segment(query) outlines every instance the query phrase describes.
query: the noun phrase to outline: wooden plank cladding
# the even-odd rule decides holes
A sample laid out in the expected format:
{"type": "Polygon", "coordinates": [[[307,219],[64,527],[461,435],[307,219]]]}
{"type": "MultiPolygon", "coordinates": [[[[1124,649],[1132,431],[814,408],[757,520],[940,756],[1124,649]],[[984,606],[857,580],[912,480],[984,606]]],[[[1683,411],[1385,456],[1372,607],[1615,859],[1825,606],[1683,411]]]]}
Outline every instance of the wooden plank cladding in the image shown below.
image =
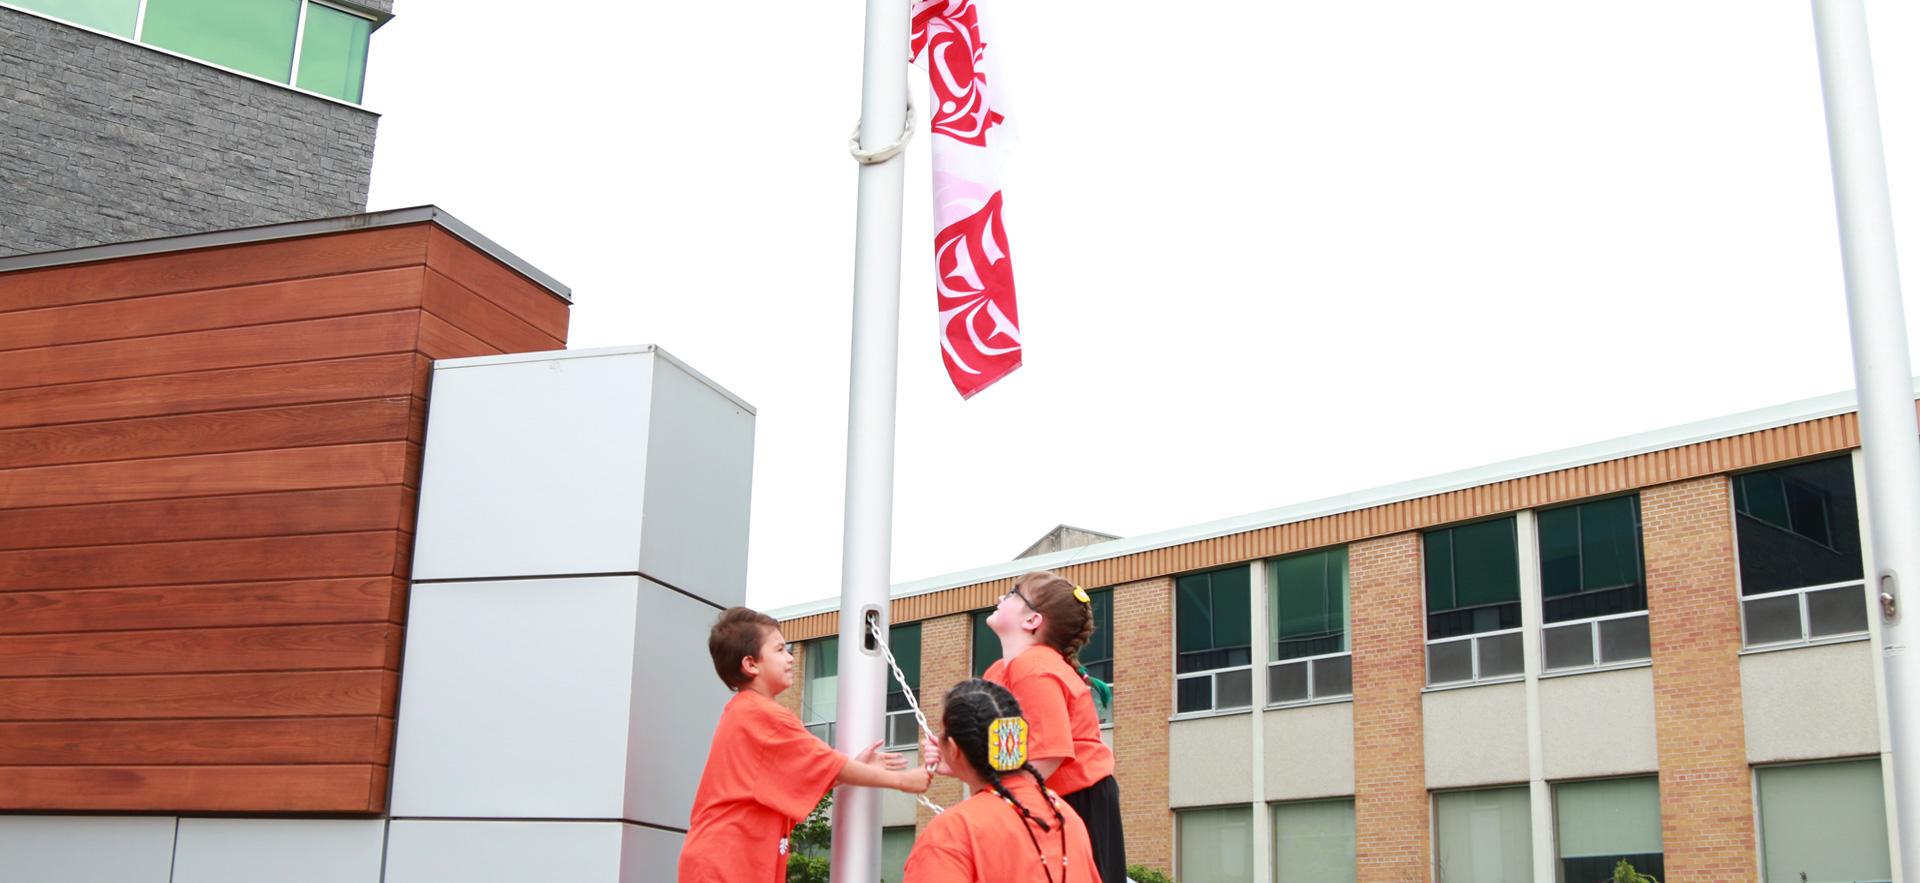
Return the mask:
{"type": "MultiPolygon", "coordinates": [[[[1859,446],[1857,414],[1846,413],[1507,480],[1137,552],[1059,568],[1059,574],[1087,587],[1107,586],[1201,570],[1480,518],[1842,451],[1859,446]]],[[[890,603],[890,622],[902,623],[991,607],[1014,582],[1010,577],[894,599],[890,603]]],[[[838,612],[831,611],[783,621],[781,630],[786,639],[799,641],[838,634],[838,612]]]]}
{"type": "Polygon", "coordinates": [[[385,226],[266,235],[238,244],[187,236],[137,254],[10,270],[0,260],[0,812],[48,811],[375,813],[385,805],[431,360],[563,348],[569,313],[563,297],[435,222],[414,218],[385,226]]]}

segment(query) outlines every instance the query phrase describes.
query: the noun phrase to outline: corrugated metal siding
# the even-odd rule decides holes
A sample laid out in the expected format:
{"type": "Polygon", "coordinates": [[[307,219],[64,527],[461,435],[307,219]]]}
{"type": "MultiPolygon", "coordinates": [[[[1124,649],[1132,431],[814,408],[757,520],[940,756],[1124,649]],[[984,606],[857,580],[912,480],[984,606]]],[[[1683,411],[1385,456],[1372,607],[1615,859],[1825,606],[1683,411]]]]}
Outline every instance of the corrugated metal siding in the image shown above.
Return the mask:
{"type": "MultiPolygon", "coordinates": [[[[1438,526],[1848,450],[1859,445],[1857,415],[1850,413],[1530,476],[1065,567],[1059,572],[1082,586],[1106,586],[1217,567],[1414,530],[1438,526]]],[[[1012,577],[892,600],[891,622],[902,623],[989,607],[1011,586],[1012,577]]],[[[784,621],[781,629],[788,640],[806,640],[838,633],[837,610],[784,621]]]]}

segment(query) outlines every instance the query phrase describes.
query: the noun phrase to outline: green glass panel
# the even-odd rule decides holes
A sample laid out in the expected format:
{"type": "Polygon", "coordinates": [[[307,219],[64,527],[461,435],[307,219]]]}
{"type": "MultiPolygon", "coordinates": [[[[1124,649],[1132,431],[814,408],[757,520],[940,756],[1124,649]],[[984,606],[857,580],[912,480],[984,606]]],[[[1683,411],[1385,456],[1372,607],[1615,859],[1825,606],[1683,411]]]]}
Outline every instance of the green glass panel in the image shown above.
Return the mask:
{"type": "Polygon", "coordinates": [[[1531,879],[1531,825],[1529,788],[1521,787],[1475,791],[1441,793],[1434,796],[1434,813],[1439,883],[1521,880],[1531,879]]]}
{"type": "Polygon", "coordinates": [[[1330,609],[1335,611],[1333,624],[1341,634],[1340,650],[1349,650],[1347,637],[1350,621],[1349,555],[1347,547],[1343,546],[1329,553],[1329,590],[1332,594],[1330,609]]]}
{"type": "Polygon", "coordinates": [[[1880,761],[1866,760],[1787,767],[1764,767],[1756,769],[1765,883],[1799,883],[1803,881],[1891,880],[1892,876],[1880,761]]]}
{"type": "Polygon", "coordinates": [[[1177,652],[1184,653],[1214,648],[1213,633],[1213,609],[1210,574],[1198,574],[1179,578],[1176,582],[1177,610],[1177,652]]]}
{"type": "Polygon", "coordinates": [[[1548,597],[1580,592],[1580,551],[1579,506],[1540,512],[1537,520],[1541,561],[1542,595],[1548,597]]]}
{"type": "Polygon", "coordinates": [[[1580,508],[1582,589],[1591,590],[1634,584],[1639,582],[1637,497],[1624,497],[1583,504],[1580,508]]]}
{"type": "Polygon", "coordinates": [[[1276,639],[1328,633],[1333,630],[1333,621],[1338,615],[1337,608],[1330,609],[1328,553],[1318,552],[1276,560],[1270,566],[1273,585],[1272,620],[1273,632],[1276,639]]]}
{"type": "MultiPolygon", "coordinates": [[[[921,658],[921,625],[917,623],[907,624],[889,628],[889,646],[899,667],[908,680],[907,688],[918,693],[921,658]]],[[[901,686],[889,668],[889,691],[898,692],[901,686]]]]}
{"type": "Polygon", "coordinates": [[[1355,809],[1352,799],[1271,805],[1273,878],[1276,883],[1340,883],[1357,879],[1355,809]]]}
{"type": "Polygon", "coordinates": [[[1424,576],[1427,598],[1427,611],[1431,613],[1454,609],[1457,605],[1454,600],[1452,530],[1441,530],[1424,535],[1424,576]]]}
{"type": "Polygon", "coordinates": [[[1781,477],[1776,471],[1741,476],[1736,485],[1736,503],[1739,509],[1760,520],[1784,529],[1789,527],[1789,517],[1785,491],[1781,477]]]}
{"type": "Polygon", "coordinates": [[[883,828],[881,842],[880,883],[901,883],[904,879],[903,870],[915,839],[915,828],[909,825],[883,828]]]}
{"type": "Polygon", "coordinates": [[[361,98],[368,43],[373,26],[371,20],[318,4],[308,2],[305,28],[301,41],[297,86],[347,101],[358,102],[361,98]]]}
{"type": "Polygon", "coordinates": [[[132,38],[138,14],[138,0],[10,0],[18,6],[69,22],[124,37],[132,38]]]}
{"type": "Polygon", "coordinates": [[[998,639],[986,622],[987,618],[991,611],[977,611],[972,616],[972,634],[971,639],[972,671],[973,677],[981,677],[992,664],[1002,657],[1002,649],[998,639]]]}
{"type": "Polygon", "coordinates": [[[1212,573],[1213,607],[1213,635],[1215,648],[1250,646],[1251,641],[1250,568],[1242,566],[1212,573]]]}
{"type": "Polygon", "coordinates": [[[1078,656],[1084,666],[1112,659],[1112,589],[1089,592],[1091,603],[1094,630],[1087,643],[1080,650],[1078,656]]]}
{"type": "Polygon", "coordinates": [[[1661,819],[1657,779],[1647,778],[1600,780],[1562,784],[1555,789],[1559,852],[1561,858],[1603,855],[1653,854],[1662,852],[1661,819]]]}
{"type": "Polygon", "coordinates": [[[838,638],[822,638],[808,643],[802,660],[805,680],[802,690],[802,721],[807,724],[835,721],[837,712],[837,688],[838,638]]]}
{"type": "Polygon", "coordinates": [[[145,22],[140,37],[144,42],[223,66],[284,83],[290,79],[301,0],[148,0],[145,22]]]}
{"type": "Polygon", "coordinates": [[[1519,600],[1518,570],[1514,520],[1501,519],[1455,528],[1453,540],[1455,560],[1456,601],[1463,607],[1512,602],[1519,600]]]}
{"type": "Polygon", "coordinates": [[[1179,842],[1177,879],[1184,883],[1246,883],[1254,878],[1252,858],[1252,807],[1243,806],[1217,809],[1184,810],[1176,813],[1179,842]]]}

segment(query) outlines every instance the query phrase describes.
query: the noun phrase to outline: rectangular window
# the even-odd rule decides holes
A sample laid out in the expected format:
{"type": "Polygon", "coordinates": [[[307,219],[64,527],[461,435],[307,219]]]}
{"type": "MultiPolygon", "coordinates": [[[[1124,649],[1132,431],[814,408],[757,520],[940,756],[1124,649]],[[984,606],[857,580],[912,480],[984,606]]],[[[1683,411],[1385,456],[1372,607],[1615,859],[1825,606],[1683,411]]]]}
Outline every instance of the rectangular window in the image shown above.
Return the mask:
{"type": "Polygon", "coordinates": [[[889,668],[886,702],[885,741],[889,747],[916,746],[920,741],[917,721],[906,698],[906,690],[910,689],[918,698],[921,654],[921,624],[917,623],[890,626],[888,643],[896,663],[909,682],[903,686],[889,668]]]}
{"type": "Polygon", "coordinates": [[[1756,768],[1763,863],[1763,883],[1799,883],[1803,881],[1886,881],[1892,878],[1880,761],[1876,759],[1792,766],[1756,768]]]}
{"type": "Polygon", "coordinates": [[[1180,577],[1176,582],[1176,712],[1183,713],[1251,707],[1250,568],[1243,566],[1180,577]]]}
{"type": "Polygon", "coordinates": [[[1868,632],[1869,605],[1865,593],[1857,501],[1850,456],[1845,455],[1732,477],[1745,645],[1750,646],[1788,646],[1832,638],[1861,636],[1868,632]]]}
{"type": "Polygon", "coordinates": [[[374,24],[372,20],[317,3],[306,3],[305,26],[300,38],[298,87],[355,103],[361,99],[368,44],[374,24]]]}
{"type": "Polygon", "coordinates": [[[1540,512],[1538,521],[1543,618],[1542,649],[1548,671],[1643,661],[1650,656],[1638,496],[1626,496],[1588,502],[1540,512]]]}
{"type": "Polygon", "coordinates": [[[1252,809],[1247,806],[1176,811],[1179,848],[1177,878],[1182,883],[1244,883],[1253,879],[1252,844],[1252,809]]]}
{"type": "MultiPolygon", "coordinates": [[[[1079,661],[1089,675],[1110,684],[1114,682],[1112,626],[1113,589],[1089,591],[1094,630],[1086,645],[1081,648],[1078,654],[1079,661]]],[[[1112,709],[1110,704],[1101,702],[1096,692],[1095,701],[1100,721],[1104,724],[1112,722],[1112,709]]]]}
{"type": "Polygon", "coordinates": [[[807,729],[831,745],[835,740],[834,722],[837,714],[837,637],[817,639],[806,644],[802,662],[804,681],[801,694],[802,720],[807,729]]]}
{"type": "Polygon", "coordinates": [[[1463,683],[1520,676],[1523,670],[1516,520],[1510,517],[1427,532],[1423,537],[1423,573],[1427,608],[1428,684],[1463,683]]]}
{"type": "Polygon", "coordinates": [[[1348,641],[1348,558],[1345,546],[1268,561],[1268,617],[1272,654],[1268,672],[1270,704],[1291,704],[1352,695],[1351,657],[1348,641]]]}
{"type": "Polygon", "coordinates": [[[243,3],[230,0],[148,0],[140,38],[143,42],[281,83],[290,82],[301,6],[301,0],[249,0],[243,3]]]}
{"type": "Polygon", "coordinates": [[[914,842],[916,830],[913,825],[883,827],[881,844],[880,883],[901,883],[904,879],[903,869],[914,842]]]}
{"type": "Polygon", "coordinates": [[[72,23],[127,38],[133,38],[138,15],[139,0],[8,0],[21,7],[72,23]]]}
{"type": "Polygon", "coordinates": [[[1439,793],[1434,795],[1434,820],[1436,836],[1437,880],[1441,883],[1471,883],[1500,880],[1525,881],[1532,877],[1530,790],[1522,787],[1439,793]]]}
{"type": "Polygon", "coordinates": [[[1355,811],[1353,799],[1346,799],[1270,805],[1273,883],[1340,883],[1357,880],[1355,811]]]}
{"type": "Polygon", "coordinates": [[[1002,650],[998,639],[986,622],[991,610],[973,612],[971,616],[971,668],[973,678],[982,677],[991,665],[1002,658],[1002,650]]]}
{"type": "Polygon", "coordinates": [[[1665,880],[1658,784],[1654,777],[1565,783],[1555,787],[1558,852],[1562,883],[1595,880],[1611,880],[1616,863],[1625,858],[1636,871],[1665,880]]]}

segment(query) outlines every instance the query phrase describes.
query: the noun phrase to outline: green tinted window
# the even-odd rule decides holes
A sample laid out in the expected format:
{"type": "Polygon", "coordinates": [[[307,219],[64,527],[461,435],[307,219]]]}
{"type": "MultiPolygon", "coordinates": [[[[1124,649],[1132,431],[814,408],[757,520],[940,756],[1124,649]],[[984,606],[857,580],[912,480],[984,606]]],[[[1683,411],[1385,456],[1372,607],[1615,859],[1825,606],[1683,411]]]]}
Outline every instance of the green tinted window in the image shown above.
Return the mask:
{"type": "Polygon", "coordinates": [[[1213,648],[1213,611],[1210,574],[1199,574],[1178,579],[1176,584],[1178,633],[1178,652],[1189,652],[1213,648]]]}
{"type": "Polygon", "coordinates": [[[837,680],[838,638],[824,638],[806,644],[802,662],[805,680],[801,696],[803,722],[810,724],[835,720],[837,712],[837,680]]]}
{"type": "Polygon", "coordinates": [[[1273,659],[1285,659],[1345,651],[1347,554],[1344,546],[1276,560],[1269,563],[1270,587],[1269,620],[1274,649],[1273,659]]]}
{"type": "Polygon", "coordinates": [[[1428,612],[1454,609],[1456,605],[1454,600],[1452,531],[1437,531],[1424,535],[1424,556],[1423,563],[1428,612]]]}
{"type": "MultiPolygon", "coordinates": [[[[888,644],[895,661],[908,680],[906,687],[918,693],[921,659],[921,626],[918,622],[906,625],[892,626],[889,630],[888,644]]],[[[888,677],[890,693],[901,693],[901,686],[889,667],[888,677]]]]}
{"type": "Polygon", "coordinates": [[[1111,624],[1112,620],[1112,589],[1089,592],[1094,630],[1088,641],[1078,652],[1078,657],[1084,665],[1092,666],[1097,663],[1111,660],[1113,656],[1111,624]]]}
{"type": "Polygon", "coordinates": [[[21,7],[73,23],[125,37],[132,37],[138,13],[138,0],[10,0],[21,7]]]}
{"type": "Polygon", "coordinates": [[[145,42],[223,66],[284,83],[290,81],[295,37],[299,18],[301,0],[148,0],[141,39],[145,42]]]}
{"type": "Polygon", "coordinates": [[[1251,640],[1250,601],[1250,569],[1245,566],[1212,573],[1214,647],[1248,646],[1251,640]]]}
{"type": "Polygon", "coordinates": [[[1583,588],[1587,590],[1630,584],[1638,581],[1639,575],[1637,545],[1638,527],[1635,509],[1636,497],[1623,497],[1589,503],[1581,506],[1582,574],[1583,588]]]}
{"type": "Polygon", "coordinates": [[[1578,506],[1541,512],[1537,519],[1541,560],[1542,594],[1548,597],[1578,592],[1580,588],[1580,551],[1578,506]]]}
{"type": "Polygon", "coordinates": [[[1002,656],[1002,650],[998,638],[987,625],[986,620],[992,611],[979,611],[972,614],[971,657],[972,661],[972,673],[974,677],[981,677],[989,667],[1002,656]]]}
{"type": "Polygon", "coordinates": [[[347,101],[358,102],[361,97],[368,42],[374,24],[371,20],[318,4],[308,3],[305,28],[302,36],[297,86],[347,101]]]}
{"type": "Polygon", "coordinates": [[[1459,606],[1472,606],[1519,601],[1519,589],[1515,523],[1511,518],[1457,527],[1453,531],[1455,570],[1454,578],[1456,598],[1459,606]]]}

